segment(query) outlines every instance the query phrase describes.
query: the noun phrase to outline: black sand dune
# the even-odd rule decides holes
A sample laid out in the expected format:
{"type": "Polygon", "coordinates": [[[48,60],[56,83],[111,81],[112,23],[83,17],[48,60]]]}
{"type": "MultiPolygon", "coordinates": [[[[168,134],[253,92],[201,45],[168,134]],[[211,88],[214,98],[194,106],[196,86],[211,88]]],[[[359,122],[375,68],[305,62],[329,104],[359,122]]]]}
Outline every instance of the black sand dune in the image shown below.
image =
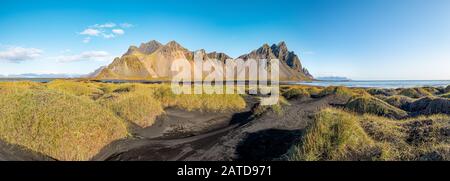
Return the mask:
{"type": "Polygon", "coordinates": [[[39,153],[30,150],[23,147],[24,146],[10,144],[3,141],[0,141],[0,161],[53,161],[54,159],[39,153]]]}
{"type": "Polygon", "coordinates": [[[227,116],[220,114],[216,114],[212,117],[203,115],[198,113],[198,119],[186,119],[186,117],[191,118],[193,113],[183,114],[178,110],[168,110],[168,116],[152,127],[136,131],[137,135],[142,135],[141,139],[133,139],[121,140],[114,142],[106,147],[92,159],[96,160],[173,160],[269,160],[277,158],[284,154],[291,145],[298,139],[302,129],[304,129],[311,120],[314,113],[324,107],[334,104],[343,103],[336,98],[331,96],[326,98],[316,99],[307,98],[292,101],[292,105],[287,107],[282,116],[278,116],[274,113],[270,111],[255,119],[251,118],[250,108],[256,102],[247,100],[251,103],[245,112],[227,116]],[[191,126],[186,128],[177,135],[172,133],[166,134],[168,130],[172,130],[179,123],[187,120],[191,126]],[[157,138],[150,138],[155,135],[148,136],[146,132],[160,130],[158,134],[164,135],[157,138]],[[203,123],[197,125],[190,123],[203,120],[203,123]],[[189,135],[195,135],[186,137],[186,130],[191,131],[189,135]],[[212,118],[212,122],[205,121],[206,118],[212,118]],[[217,129],[219,125],[223,125],[223,127],[217,129]],[[222,120],[217,122],[213,120],[222,120]],[[257,139],[262,137],[265,139],[257,139]]]}

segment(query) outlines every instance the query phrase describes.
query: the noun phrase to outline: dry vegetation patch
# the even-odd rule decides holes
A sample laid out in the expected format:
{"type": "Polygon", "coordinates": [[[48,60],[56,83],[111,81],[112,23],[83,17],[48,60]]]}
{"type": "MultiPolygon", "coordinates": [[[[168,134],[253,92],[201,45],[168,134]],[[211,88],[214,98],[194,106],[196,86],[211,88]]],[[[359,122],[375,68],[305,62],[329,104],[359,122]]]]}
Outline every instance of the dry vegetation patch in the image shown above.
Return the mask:
{"type": "Polygon", "coordinates": [[[422,116],[400,120],[393,120],[385,117],[381,117],[367,114],[363,115],[357,115],[338,109],[324,109],[316,115],[314,123],[307,128],[306,134],[302,137],[302,141],[293,147],[287,155],[289,160],[450,160],[450,117],[447,115],[440,115],[422,116]]]}
{"type": "Polygon", "coordinates": [[[122,138],[128,135],[125,124],[112,113],[89,99],[68,94],[52,90],[40,89],[22,89],[18,91],[0,95],[0,135],[1,139],[9,143],[21,145],[33,150],[50,156],[60,160],[88,160],[93,156],[102,148],[114,140],[122,138]]]}
{"type": "Polygon", "coordinates": [[[376,115],[399,119],[407,116],[408,115],[405,111],[391,105],[377,98],[370,96],[359,96],[352,98],[345,106],[346,109],[363,114],[366,113],[374,114],[376,115]]]}
{"type": "Polygon", "coordinates": [[[358,160],[362,158],[370,157],[370,150],[374,148],[374,142],[364,131],[360,126],[356,117],[350,114],[334,109],[324,109],[315,116],[315,121],[308,128],[300,143],[291,150],[289,156],[289,160],[304,160],[308,161],[323,160],[358,160]]]}
{"type": "Polygon", "coordinates": [[[93,83],[87,82],[76,81],[68,80],[55,80],[46,84],[46,85],[49,89],[54,90],[73,95],[78,96],[80,96],[95,97],[100,95],[103,94],[103,91],[99,89],[97,85],[93,83]]]}
{"type": "Polygon", "coordinates": [[[385,98],[384,101],[391,105],[401,109],[405,109],[407,105],[413,102],[414,102],[415,99],[406,96],[400,95],[394,95],[385,98]]]}
{"type": "Polygon", "coordinates": [[[399,93],[399,95],[403,95],[412,98],[419,98],[427,96],[431,96],[433,95],[424,88],[404,88],[406,89],[402,89],[399,93]]]}
{"type": "Polygon", "coordinates": [[[127,93],[125,94],[110,94],[106,95],[98,100],[100,104],[110,109],[121,118],[125,120],[136,124],[141,127],[147,127],[152,125],[155,121],[156,117],[164,113],[163,107],[160,102],[155,99],[150,95],[146,94],[132,93],[127,93]]]}

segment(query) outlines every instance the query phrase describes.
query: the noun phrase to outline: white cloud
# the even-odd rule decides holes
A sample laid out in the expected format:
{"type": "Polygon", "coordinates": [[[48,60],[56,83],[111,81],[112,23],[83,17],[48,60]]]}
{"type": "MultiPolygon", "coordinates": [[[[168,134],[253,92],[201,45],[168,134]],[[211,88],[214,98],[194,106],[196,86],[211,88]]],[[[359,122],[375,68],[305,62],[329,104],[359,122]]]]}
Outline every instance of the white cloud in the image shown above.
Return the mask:
{"type": "Polygon", "coordinates": [[[70,55],[66,55],[55,57],[55,59],[59,62],[72,62],[83,61],[92,60],[99,61],[103,61],[107,60],[111,58],[109,53],[105,51],[87,51],[85,52],[80,53],[82,54],[70,55]]]}
{"type": "Polygon", "coordinates": [[[112,28],[116,26],[116,25],[117,24],[113,23],[109,22],[111,23],[97,24],[93,25],[93,27],[100,28],[112,28]]]}
{"type": "Polygon", "coordinates": [[[126,28],[130,28],[134,26],[135,25],[133,25],[129,23],[123,23],[119,25],[121,26],[119,27],[126,28]]]}
{"type": "Polygon", "coordinates": [[[126,32],[122,29],[113,29],[112,32],[118,35],[122,35],[126,32]]]}
{"type": "Polygon", "coordinates": [[[41,56],[43,52],[42,50],[34,48],[13,47],[12,47],[11,47],[4,51],[0,51],[0,60],[5,60],[16,63],[37,58],[41,56]]]}
{"type": "Polygon", "coordinates": [[[89,28],[85,29],[83,32],[79,33],[82,35],[95,36],[96,36],[100,35],[102,32],[100,30],[89,28]]]}
{"type": "Polygon", "coordinates": [[[83,31],[78,34],[83,35],[85,36],[83,40],[81,41],[84,43],[90,43],[93,38],[91,37],[100,37],[106,39],[112,39],[125,34],[125,32],[123,28],[129,28],[133,27],[133,25],[128,23],[123,23],[119,25],[122,28],[113,28],[117,26],[118,25],[112,22],[108,23],[101,24],[97,24],[90,26],[89,26],[83,31]]]}

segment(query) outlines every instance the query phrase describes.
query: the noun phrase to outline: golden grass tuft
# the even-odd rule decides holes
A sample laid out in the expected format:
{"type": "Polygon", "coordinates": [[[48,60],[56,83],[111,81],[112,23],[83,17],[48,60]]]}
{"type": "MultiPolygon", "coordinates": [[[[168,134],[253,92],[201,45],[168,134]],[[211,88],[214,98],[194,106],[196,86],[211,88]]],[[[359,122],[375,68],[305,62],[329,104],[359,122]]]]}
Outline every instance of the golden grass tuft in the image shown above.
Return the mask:
{"type": "Polygon", "coordinates": [[[267,112],[271,111],[276,114],[274,115],[281,116],[282,116],[284,112],[284,111],[283,107],[288,106],[291,104],[282,96],[279,96],[278,101],[276,104],[269,105],[265,105],[257,104],[257,106],[253,107],[252,110],[252,116],[254,117],[258,117],[262,115],[267,112]]]}
{"type": "Polygon", "coordinates": [[[102,90],[98,89],[98,86],[93,83],[87,82],[82,82],[71,80],[54,80],[50,82],[45,85],[50,89],[77,96],[81,96],[94,97],[103,94],[102,90]]]}
{"type": "Polygon", "coordinates": [[[289,89],[281,95],[287,99],[293,99],[297,98],[310,97],[309,91],[307,89],[301,88],[291,88],[289,89]]]}
{"type": "Polygon", "coordinates": [[[299,85],[282,85],[281,84],[280,89],[282,93],[286,93],[287,91],[299,89],[300,90],[303,92],[307,92],[310,96],[317,97],[319,94],[323,89],[323,88],[315,86],[299,85]]]}
{"type": "Polygon", "coordinates": [[[369,150],[374,147],[374,143],[359,125],[357,118],[353,115],[334,109],[324,109],[315,116],[315,122],[307,128],[306,132],[302,138],[301,143],[294,147],[290,152],[289,160],[304,160],[308,161],[323,160],[353,160],[354,158],[365,157],[369,150]]]}
{"type": "Polygon", "coordinates": [[[439,96],[445,98],[450,98],[450,92],[448,93],[446,93],[439,96]]]}
{"type": "Polygon", "coordinates": [[[403,95],[412,98],[419,98],[428,96],[432,96],[432,94],[425,89],[423,88],[405,88],[407,89],[402,89],[399,94],[399,95],[403,95]]]}
{"type": "Polygon", "coordinates": [[[89,99],[51,90],[39,89],[22,89],[18,91],[0,95],[0,138],[7,142],[24,146],[30,149],[50,156],[59,160],[88,160],[97,153],[105,146],[114,140],[122,138],[128,135],[125,124],[111,112],[98,105],[89,99]]]}
{"type": "Polygon", "coordinates": [[[346,109],[359,113],[363,113],[361,114],[367,113],[399,119],[408,116],[407,112],[404,111],[385,102],[379,99],[369,95],[369,96],[365,95],[367,96],[357,96],[349,100],[349,101],[345,106],[346,109]]]}
{"type": "Polygon", "coordinates": [[[189,111],[212,112],[224,112],[239,111],[245,109],[246,103],[240,95],[236,94],[182,94],[176,96],[175,107],[185,110],[189,111]]]}
{"type": "Polygon", "coordinates": [[[399,108],[404,108],[410,103],[414,102],[414,99],[406,96],[400,95],[392,95],[394,96],[390,96],[384,99],[384,101],[391,105],[396,107],[399,108]]]}
{"type": "MultiPolygon", "coordinates": [[[[170,86],[171,85],[163,84],[161,85],[155,85],[151,87],[153,96],[158,100],[166,107],[173,107],[188,111],[213,112],[227,112],[240,111],[246,108],[246,103],[242,95],[236,94],[218,94],[214,93],[210,94],[174,94],[170,86]]],[[[212,89],[212,87],[205,87],[202,89],[212,89]]]]}
{"type": "Polygon", "coordinates": [[[164,113],[161,103],[148,94],[138,93],[129,93],[121,94],[113,93],[104,96],[98,100],[100,104],[110,109],[115,113],[121,118],[125,120],[136,124],[141,127],[147,127],[152,125],[155,121],[156,117],[164,113]]]}
{"type": "Polygon", "coordinates": [[[450,142],[448,131],[450,128],[450,116],[440,114],[428,116],[422,116],[400,120],[395,120],[388,118],[367,114],[361,115],[357,115],[338,109],[330,108],[322,110],[318,113],[313,124],[307,127],[306,134],[302,137],[302,141],[293,147],[287,155],[288,160],[450,160],[450,142]]]}

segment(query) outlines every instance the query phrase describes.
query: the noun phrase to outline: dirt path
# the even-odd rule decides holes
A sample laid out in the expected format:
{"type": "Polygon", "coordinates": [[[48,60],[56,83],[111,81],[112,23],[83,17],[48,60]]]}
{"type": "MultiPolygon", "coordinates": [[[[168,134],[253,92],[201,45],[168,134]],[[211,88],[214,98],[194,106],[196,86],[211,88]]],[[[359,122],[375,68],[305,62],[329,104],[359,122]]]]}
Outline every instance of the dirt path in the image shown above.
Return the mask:
{"type": "Polygon", "coordinates": [[[341,103],[333,97],[325,97],[327,98],[315,99],[308,98],[290,101],[291,105],[284,108],[282,116],[280,116],[272,112],[268,112],[256,119],[231,131],[226,135],[220,138],[214,146],[210,148],[202,154],[191,155],[187,160],[270,160],[278,158],[287,152],[291,145],[299,140],[304,129],[312,120],[314,114],[321,109],[330,105],[330,104],[341,103]]]}
{"type": "Polygon", "coordinates": [[[302,131],[312,119],[313,114],[322,108],[334,103],[338,100],[332,97],[325,97],[327,98],[315,99],[309,98],[291,101],[291,105],[284,108],[283,115],[279,116],[272,112],[268,112],[257,118],[252,120],[244,120],[249,118],[248,111],[234,115],[227,121],[229,125],[209,132],[183,138],[174,138],[166,137],[162,139],[151,139],[147,138],[120,140],[113,143],[104,148],[93,160],[269,160],[277,158],[284,154],[290,146],[300,138],[302,131]]]}

